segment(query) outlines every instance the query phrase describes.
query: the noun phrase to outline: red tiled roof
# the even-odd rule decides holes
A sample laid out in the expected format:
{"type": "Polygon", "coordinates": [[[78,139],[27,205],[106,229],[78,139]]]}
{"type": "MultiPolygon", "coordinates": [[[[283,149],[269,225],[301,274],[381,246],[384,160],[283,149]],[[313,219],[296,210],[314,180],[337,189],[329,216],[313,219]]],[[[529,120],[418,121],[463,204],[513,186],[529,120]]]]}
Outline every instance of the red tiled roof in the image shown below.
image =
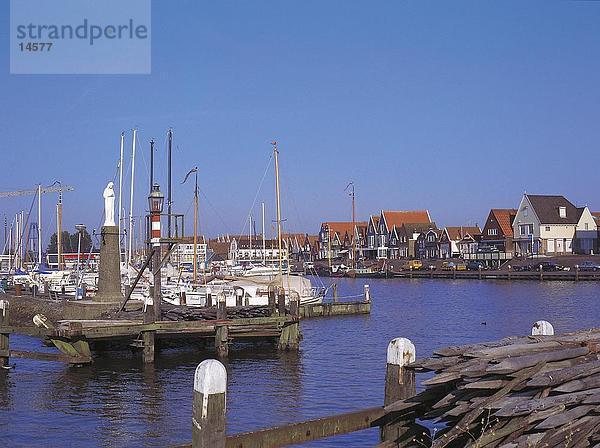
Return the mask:
{"type": "Polygon", "coordinates": [[[461,239],[467,235],[474,236],[482,233],[480,228],[476,226],[462,226],[454,227],[456,226],[445,227],[446,231],[450,240],[456,241],[461,239]]]}
{"type": "Polygon", "coordinates": [[[512,227],[513,221],[517,213],[517,209],[492,209],[491,211],[495,218],[503,233],[507,237],[513,237],[513,229],[512,227]]]}
{"type": "Polygon", "coordinates": [[[381,211],[389,231],[395,226],[399,229],[403,224],[410,223],[424,223],[431,222],[430,216],[428,210],[420,210],[416,211],[381,211]]]}
{"type": "MultiPolygon", "coordinates": [[[[346,233],[350,236],[354,235],[353,234],[353,222],[324,222],[323,225],[325,225],[332,231],[343,237],[346,233]]],[[[354,224],[359,227],[367,226],[367,222],[355,222],[354,224]]]]}

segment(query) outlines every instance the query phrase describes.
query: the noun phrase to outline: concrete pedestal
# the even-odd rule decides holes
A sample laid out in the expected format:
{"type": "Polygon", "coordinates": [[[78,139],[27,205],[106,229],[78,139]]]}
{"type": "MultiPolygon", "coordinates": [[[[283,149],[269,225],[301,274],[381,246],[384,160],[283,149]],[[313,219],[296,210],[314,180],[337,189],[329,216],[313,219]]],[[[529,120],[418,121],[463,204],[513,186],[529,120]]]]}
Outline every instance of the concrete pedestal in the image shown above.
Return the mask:
{"type": "Polygon", "coordinates": [[[119,232],[117,226],[104,226],[101,231],[100,246],[99,276],[98,281],[98,290],[96,296],[92,299],[97,302],[120,302],[124,300],[121,290],[120,260],[119,239],[119,232]]]}

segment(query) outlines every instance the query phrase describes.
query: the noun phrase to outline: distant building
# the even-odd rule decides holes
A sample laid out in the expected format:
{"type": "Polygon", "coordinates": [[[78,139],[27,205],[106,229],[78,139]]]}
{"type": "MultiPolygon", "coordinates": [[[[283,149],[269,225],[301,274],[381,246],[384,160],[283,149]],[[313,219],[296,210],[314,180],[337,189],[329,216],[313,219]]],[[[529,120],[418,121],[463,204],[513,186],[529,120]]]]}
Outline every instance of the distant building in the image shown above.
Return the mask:
{"type": "Polygon", "coordinates": [[[480,248],[485,251],[510,252],[514,251],[513,234],[513,223],[517,213],[517,209],[491,209],[482,232],[480,248]]]}
{"type": "MultiPolygon", "coordinates": [[[[360,229],[366,227],[368,223],[362,222],[335,222],[330,221],[322,223],[319,233],[319,259],[352,259],[351,255],[353,242],[358,234],[360,237],[360,229]]],[[[355,248],[358,249],[359,239],[356,240],[355,248]]]]}
{"type": "Polygon", "coordinates": [[[437,229],[436,224],[432,222],[427,222],[425,223],[419,223],[403,224],[398,232],[399,242],[398,246],[399,250],[399,258],[407,258],[409,259],[420,258],[417,253],[416,244],[419,235],[426,232],[431,229],[437,229]]]}
{"type": "Polygon", "coordinates": [[[431,219],[428,210],[408,211],[386,211],[382,210],[378,218],[371,216],[368,224],[367,231],[367,239],[368,243],[366,251],[368,258],[385,259],[394,259],[400,257],[400,229],[404,224],[431,223],[431,219]]]}
{"type": "Polygon", "coordinates": [[[460,226],[456,227],[452,226],[448,226],[443,229],[440,236],[439,245],[439,258],[447,258],[460,257],[467,253],[469,254],[477,251],[477,242],[481,234],[481,229],[477,226],[460,226]]]}
{"type": "Polygon", "coordinates": [[[555,195],[533,195],[525,194],[522,199],[513,223],[513,229],[516,252],[521,255],[539,254],[556,255],[575,253],[590,253],[597,244],[597,225],[592,215],[587,207],[576,207],[563,196],[555,195]]]}

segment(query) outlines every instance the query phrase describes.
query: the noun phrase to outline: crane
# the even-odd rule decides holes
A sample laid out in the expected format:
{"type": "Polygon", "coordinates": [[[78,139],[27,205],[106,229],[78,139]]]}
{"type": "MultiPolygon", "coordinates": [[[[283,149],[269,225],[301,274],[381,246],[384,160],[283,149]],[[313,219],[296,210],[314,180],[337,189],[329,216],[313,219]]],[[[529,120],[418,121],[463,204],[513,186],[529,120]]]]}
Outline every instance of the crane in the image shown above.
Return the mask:
{"type": "Polygon", "coordinates": [[[42,263],[41,236],[41,194],[59,192],[59,197],[57,205],[57,237],[59,270],[61,266],[61,244],[62,222],[62,193],[66,191],[74,191],[74,187],[67,185],[63,185],[60,181],[55,181],[54,183],[46,187],[44,187],[40,184],[34,189],[0,192],[0,198],[17,197],[21,196],[34,195],[38,195],[38,223],[37,227],[38,235],[38,262],[42,263]]]}

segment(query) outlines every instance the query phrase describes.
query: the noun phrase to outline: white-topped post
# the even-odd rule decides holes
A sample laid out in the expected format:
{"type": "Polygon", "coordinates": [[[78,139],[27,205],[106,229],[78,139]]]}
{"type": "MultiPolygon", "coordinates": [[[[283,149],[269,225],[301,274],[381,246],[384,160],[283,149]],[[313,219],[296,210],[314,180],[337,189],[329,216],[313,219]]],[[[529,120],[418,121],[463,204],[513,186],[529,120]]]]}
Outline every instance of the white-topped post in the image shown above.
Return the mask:
{"type": "MultiPolygon", "coordinates": [[[[409,339],[403,338],[395,338],[388,343],[387,354],[384,406],[387,406],[399,400],[404,400],[412,397],[416,395],[416,390],[415,371],[406,367],[416,360],[416,350],[414,345],[409,339]]],[[[395,421],[382,426],[381,431],[381,439],[384,441],[395,441],[406,431],[408,422],[400,421],[395,421]]]]}
{"type": "Polygon", "coordinates": [[[371,301],[370,288],[368,284],[365,284],[364,287],[364,296],[365,302],[369,302],[371,301]]]}
{"type": "Polygon", "coordinates": [[[540,321],[535,322],[531,330],[531,336],[547,336],[554,335],[554,329],[551,323],[547,321],[543,320],[538,320],[540,321]]]}
{"type": "Polygon", "coordinates": [[[227,373],[223,364],[217,360],[210,359],[202,362],[196,368],[194,380],[192,427],[192,448],[225,448],[226,404],[227,373]]]}

